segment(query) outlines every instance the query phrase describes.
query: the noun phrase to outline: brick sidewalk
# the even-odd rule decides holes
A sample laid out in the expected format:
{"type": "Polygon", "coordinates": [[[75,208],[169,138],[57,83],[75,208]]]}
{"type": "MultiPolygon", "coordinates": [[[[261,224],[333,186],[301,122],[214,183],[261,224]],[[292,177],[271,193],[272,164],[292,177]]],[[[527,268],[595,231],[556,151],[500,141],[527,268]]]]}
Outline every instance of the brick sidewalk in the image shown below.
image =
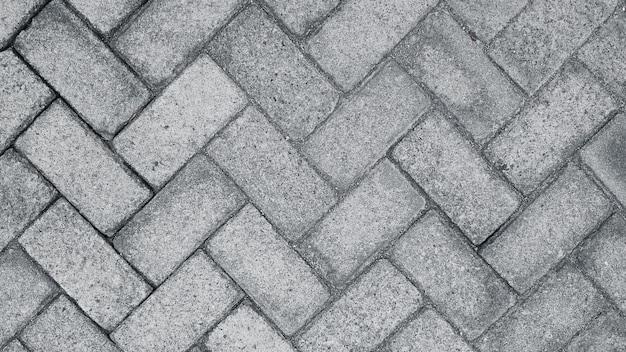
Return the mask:
{"type": "Polygon", "coordinates": [[[0,0],[0,352],[196,352],[439,351],[443,352],[626,351],[626,0],[0,0]]]}

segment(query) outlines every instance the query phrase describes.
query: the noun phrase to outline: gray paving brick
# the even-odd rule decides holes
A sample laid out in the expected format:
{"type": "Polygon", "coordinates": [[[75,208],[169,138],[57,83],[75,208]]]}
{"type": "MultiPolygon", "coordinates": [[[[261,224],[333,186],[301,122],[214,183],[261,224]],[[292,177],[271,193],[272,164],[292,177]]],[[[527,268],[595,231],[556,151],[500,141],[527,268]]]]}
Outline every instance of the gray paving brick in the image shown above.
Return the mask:
{"type": "Polygon", "coordinates": [[[44,302],[47,297],[54,291],[54,284],[41,272],[34,265],[21,250],[10,247],[6,249],[0,256],[0,299],[0,322],[0,345],[6,343],[22,326],[26,324],[44,302]]]}
{"type": "Polygon", "coordinates": [[[139,352],[143,351],[160,352],[171,352],[184,351],[190,347],[241,298],[241,294],[207,256],[202,252],[198,252],[189,259],[111,334],[112,339],[125,351],[139,352]]]}
{"type": "Polygon", "coordinates": [[[297,35],[304,35],[310,29],[335,7],[341,0],[268,0],[266,1],[285,23],[288,28],[297,35]]]}
{"type": "Polygon", "coordinates": [[[190,54],[211,37],[215,31],[223,25],[239,5],[240,0],[181,0],[173,2],[166,0],[156,0],[149,3],[141,14],[133,20],[130,26],[113,41],[113,46],[123,54],[131,65],[152,85],[160,85],[181,69],[190,54]]]}
{"type": "Polygon", "coordinates": [[[601,316],[594,321],[590,327],[578,335],[574,337],[564,352],[608,352],[606,351],[616,352],[626,350],[626,319],[614,311],[610,312],[601,316]]]}
{"type": "Polygon", "coordinates": [[[506,129],[493,140],[486,151],[487,157],[525,194],[529,193],[579,147],[592,132],[608,119],[610,112],[616,107],[616,103],[600,85],[594,80],[589,72],[579,64],[573,63],[567,65],[561,75],[551,82],[529,103],[506,129]]]}
{"type": "Polygon", "coordinates": [[[314,314],[319,310],[329,297],[328,292],[306,263],[271,226],[252,205],[247,205],[208,241],[208,247],[214,259],[240,286],[259,306],[268,317],[273,320],[282,331],[289,335],[297,331],[314,314]]]}
{"type": "Polygon", "coordinates": [[[126,128],[114,139],[114,147],[120,155],[154,186],[160,187],[195,153],[220,129],[224,126],[230,117],[242,109],[247,101],[244,94],[208,56],[202,55],[190,66],[126,128]]]}
{"type": "Polygon", "coordinates": [[[493,42],[489,51],[494,60],[507,71],[512,78],[524,88],[527,92],[532,93],[540,87],[563,63],[577,48],[581,46],[595,28],[605,20],[615,7],[617,0],[568,0],[556,2],[549,0],[538,0],[532,2],[493,42]]]}
{"type": "Polygon", "coordinates": [[[12,37],[18,30],[34,13],[39,7],[45,3],[45,0],[24,0],[20,1],[8,0],[0,0],[0,8],[4,9],[0,15],[0,49],[1,49],[8,45],[12,37]]]}
{"type": "Polygon", "coordinates": [[[240,117],[219,134],[207,148],[207,152],[228,172],[267,217],[284,232],[288,239],[295,240],[330,208],[337,200],[334,192],[279,133],[255,107],[248,107],[240,117]]]}
{"type": "Polygon", "coordinates": [[[577,166],[570,165],[555,183],[554,183],[541,195],[491,243],[481,250],[481,256],[518,291],[522,292],[530,287],[553,266],[570,252],[592,229],[609,215],[611,208],[610,202],[577,166]]]}
{"type": "Polygon", "coordinates": [[[321,221],[301,245],[303,252],[334,286],[342,286],[374,260],[376,252],[398,237],[425,208],[425,200],[386,158],[365,179],[357,188],[353,191],[321,221]]]}
{"type": "Polygon", "coordinates": [[[12,52],[7,50],[0,53],[0,77],[2,77],[0,84],[0,131],[0,152],[6,148],[12,141],[15,136],[42,110],[53,97],[53,92],[12,52]]]}
{"type": "Polygon", "coordinates": [[[209,351],[216,352],[254,351],[291,352],[296,352],[287,340],[286,342],[259,314],[257,314],[249,305],[245,304],[238,308],[208,334],[206,345],[209,351]]]}
{"type": "Polygon", "coordinates": [[[334,111],[328,119],[305,144],[304,149],[314,163],[332,178],[339,187],[346,187],[379,159],[386,151],[421,115],[429,106],[429,101],[415,82],[394,62],[390,61],[361,89],[351,96],[334,111]]]}
{"type": "Polygon", "coordinates": [[[90,225],[80,215],[66,200],[61,199],[53,205],[24,232],[19,241],[31,257],[36,260],[49,275],[72,297],[88,316],[105,329],[112,329],[150,293],[151,289],[137,274],[90,225]]]}
{"type": "Polygon", "coordinates": [[[0,158],[0,203],[0,250],[6,246],[29,222],[36,218],[39,214],[55,196],[56,192],[49,183],[42,178],[29,164],[12,149],[8,149],[0,158]]]}
{"type": "Polygon", "coordinates": [[[399,64],[407,68],[410,74],[426,84],[446,105],[477,141],[482,142],[502,126],[522,102],[523,97],[495,66],[483,52],[480,44],[474,42],[445,10],[434,10],[398,45],[393,54],[399,64]]]}
{"type": "Polygon", "coordinates": [[[524,352],[555,351],[561,349],[568,340],[603,308],[604,303],[600,295],[580,273],[569,267],[565,267],[552,276],[526,301],[509,314],[500,320],[475,342],[481,352],[499,351],[517,351],[524,352]]]}
{"type": "Polygon", "coordinates": [[[307,40],[307,47],[312,56],[318,61],[322,68],[331,74],[340,86],[347,90],[351,88],[364,77],[373,66],[407,34],[410,30],[427,11],[436,4],[436,0],[397,0],[382,2],[375,0],[358,1],[350,0],[342,4],[342,8],[323,23],[321,30],[307,40]]]}
{"type": "Polygon", "coordinates": [[[82,0],[68,0],[93,26],[97,30],[104,35],[109,35],[113,29],[117,27],[121,22],[144,2],[141,0],[102,0],[98,1],[82,0]]]}
{"type": "Polygon", "coordinates": [[[120,230],[114,239],[115,248],[150,280],[159,285],[183,261],[231,214],[243,205],[244,197],[230,180],[204,155],[199,154],[190,161],[188,165],[127,224],[120,230]]]}
{"type": "Polygon", "coordinates": [[[404,320],[419,308],[422,303],[422,297],[418,290],[398,271],[387,260],[382,260],[373,265],[368,273],[364,275],[337,301],[311,324],[309,329],[295,342],[302,352],[320,351],[371,351],[404,320]]]}
{"type": "Polygon", "coordinates": [[[499,31],[503,29],[509,20],[519,13],[529,0],[448,0],[447,2],[452,6],[474,34],[484,42],[489,42],[499,31]]]}
{"type": "Polygon", "coordinates": [[[22,134],[15,144],[26,156],[83,215],[102,232],[110,234],[150,196],[150,191],[131,176],[126,168],[116,160],[115,156],[97,136],[89,130],[65,104],[57,100],[45,111],[37,119],[26,132],[22,134]]]}
{"type": "Polygon", "coordinates": [[[31,25],[16,38],[15,47],[24,57],[78,112],[97,132],[107,139],[113,136],[149,98],[149,93],[145,86],[134,76],[103,42],[98,39],[77,16],[72,13],[61,1],[55,0],[48,4],[33,20],[31,25]]]}
{"type": "Polygon", "coordinates": [[[22,334],[22,338],[25,344],[35,352],[63,352],[67,351],[78,352],[121,352],[95,324],[88,319],[66,296],[60,296],[40,315],[28,326],[22,334]]]}
{"type": "Polygon", "coordinates": [[[20,342],[16,339],[14,339],[7,345],[2,349],[2,352],[28,352],[20,342]]]}
{"type": "Polygon", "coordinates": [[[402,140],[393,151],[393,156],[401,165],[442,208],[474,244],[481,243],[499,227],[519,205],[518,196],[497,176],[491,173],[486,162],[448,121],[441,113],[435,112],[430,115],[402,140]]]}

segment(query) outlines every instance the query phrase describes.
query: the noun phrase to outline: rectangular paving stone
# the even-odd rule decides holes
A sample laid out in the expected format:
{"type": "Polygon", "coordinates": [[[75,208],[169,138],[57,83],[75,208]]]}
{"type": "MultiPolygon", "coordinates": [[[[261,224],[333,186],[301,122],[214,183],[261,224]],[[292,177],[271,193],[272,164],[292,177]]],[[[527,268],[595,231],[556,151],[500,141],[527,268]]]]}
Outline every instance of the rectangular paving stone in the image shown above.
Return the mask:
{"type": "MultiPolygon", "coordinates": [[[[52,100],[54,93],[10,50],[0,52],[0,77],[2,77],[0,84],[0,152],[7,148],[17,134],[21,132],[26,125],[30,123],[39,112],[52,100]]],[[[18,4],[22,2],[15,2],[18,4]]]]}
{"type": "Polygon", "coordinates": [[[256,6],[250,6],[241,13],[209,43],[208,52],[259,104],[284,132],[292,138],[300,140],[307,136],[334,109],[340,94],[315,67],[312,63],[306,59],[299,49],[279,27],[271,21],[263,10],[256,6]]]}
{"type": "Polygon", "coordinates": [[[15,47],[20,53],[77,111],[92,127],[98,133],[107,139],[111,138],[149,99],[150,93],[140,80],[114,55],[112,51],[91,32],[85,24],[60,1],[54,0],[45,7],[33,20],[30,26],[17,37],[15,47]]]}
{"type": "Polygon", "coordinates": [[[183,352],[189,348],[242,297],[240,292],[203,252],[198,252],[191,257],[111,334],[111,338],[125,351],[144,352],[183,352]]]}
{"type": "Polygon", "coordinates": [[[425,83],[443,102],[479,143],[491,136],[508,120],[521,104],[523,97],[495,66],[484,53],[480,44],[474,42],[448,12],[437,9],[429,13],[426,17],[395,49],[393,55],[401,66],[407,68],[408,72],[420,81],[425,83]]]}
{"type": "Polygon", "coordinates": [[[34,219],[38,216],[57,194],[53,187],[25,160],[12,149],[8,149],[0,157],[0,251],[21,231],[34,219]]]}
{"type": "Polygon", "coordinates": [[[266,1],[284,22],[289,29],[296,34],[302,36],[335,7],[341,0],[268,0],[266,1]]]}
{"type": "Polygon", "coordinates": [[[98,1],[82,0],[68,0],[93,26],[97,30],[105,36],[110,34],[112,30],[118,26],[121,22],[144,2],[141,0],[102,0],[98,1]]]}
{"type": "Polygon", "coordinates": [[[351,287],[345,292],[343,296],[313,322],[308,330],[295,342],[302,352],[322,351],[371,351],[404,320],[417,310],[422,305],[422,297],[418,290],[398,271],[386,259],[378,262],[351,287]]]}
{"type": "Polygon", "coordinates": [[[390,61],[361,89],[350,96],[333,112],[325,123],[308,140],[304,146],[304,151],[317,166],[332,178],[339,187],[345,188],[381,157],[386,151],[422,114],[429,106],[429,100],[414,81],[394,61],[390,61]]]}
{"type": "Polygon", "coordinates": [[[225,125],[229,118],[245,107],[246,99],[244,94],[208,56],[202,55],[174,81],[126,128],[116,136],[113,142],[114,148],[136,170],[154,186],[160,187],[194,154],[220,129],[225,125]]]}
{"type": "Polygon", "coordinates": [[[520,202],[517,194],[501,179],[490,171],[487,163],[470,144],[440,112],[433,112],[401,141],[393,150],[392,155],[411,176],[442,208],[474,244],[480,244],[497,229],[516,209],[520,202]]]}
{"type": "Polygon", "coordinates": [[[602,352],[611,351],[616,352],[626,350],[626,319],[613,310],[608,313],[600,316],[590,326],[572,339],[572,340],[564,350],[564,352],[602,352]]]}
{"type": "Polygon", "coordinates": [[[28,352],[22,344],[16,339],[14,339],[0,351],[4,352],[28,352]]]}
{"type": "Polygon", "coordinates": [[[18,30],[22,27],[24,23],[28,21],[37,10],[41,6],[47,1],[43,0],[23,0],[19,1],[11,0],[0,0],[0,8],[4,10],[0,14],[0,49],[2,49],[9,44],[9,42],[18,30]]]}
{"type": "Polygon", "coordinates": [[[151,292],[151,288],[143,280],[81,216],[66,200],[61,199],[53,205],[20,236],[19,241],[28,253],[77,303],[88,316],[105,329],[112,329],[151,292]]]}
{"type": "Polygon", "coordinates": [[[135,212],[150,195],[150,191],[132,176],[127,168],[120,164],[114,155],[102,141],[82,123],[76,115],[58,99],[45,111],[37,119],[18,139],[15,145],[46,177],[96,228],[109,235],[113,233],[125,219],[135,212]]]}
{"type": "Polygon", "coordinates": [[[617,0],[568,0],[556,2],[549,0],[538,0],[532,2],[520,15],[513,20],[493,42],[489,50],[489,55],[518,83],[530,94],[537,90],[563,63],[576,49],[582,45],[595,28],[603,22],[615,8],[617,0]]]}
{"type": "Polygon", "coordinates": [[[116,249],[150,280],[158,285],[164,281],[214,230],[243,205],[244,197],[235,186],[205,155],[199,154],[130,221],[116,235],[113,242],[116,249]]]}
{"type": "Polygon", "coordinates": [[[527,4],[528,0],[448,0],[447,2],[452,6],[467,25],[475,34],[479,38],[486,43],[492,40],[495,35],[517,14],[521,11],[523,7],[527,4]]]}
{"type": "Polygon", "coordinates": [[[209,144],[206,150],[235,181],[260,209],[284,234],[290,240],[296,240],[337,201],[334,192],[255,107],[250,106],[209,144]]]}
{"type": "Polygon", "coordinates": [[[585,174],[576,165],[570,165],[556,181],[524,210],[494,241],[483,247],[480,253],[487,262],[519,292],[525,291],[580,243],[596,225],[607,217],[611,210],[610,202],[585,174]]]}
{"type": "Polygon", "coordinates": [[[425,208],[425,201],[421,194],[413,188],[409,182],[386,158],[338,205],[314,228],[309,236],[301,244],[302,251],[319,270],[333,285],[341,287],[373,261],[376,252],[398,237],[425,208]]]}
{"type": "Polygon", "coordinates": [[[236,10],[241,0],[182,0],[176,1],[156,0],[149,3],[137,18],[120,34],[113,40],[112,44],[138,72],[145,79],[151,84],[157,86],[161,85],[181,69],[189,55],[211,37],[216,30],[221,27],[236,10]]]}
{"type": "Polygon", "coordinates": [[[22,338],[25,344],[35,352],[120,352],[113,342],[91,321],[65,296],[60,296],[40,315],[25,330],[22,334],[22,338]]]}
{"type": "Polygon", "coordinates": [[[259,306],[268,317],[287,335],[293,334],[311,317],[319,310],[329,297],[329,293],[307,264],[271,226],[252,205],[247,205],[209,240],[207,247],[215,261],[220,265],[259,306]]]}
{"type": "Polygon", "coordinates": [[[496,138],[492,141],[486,150],[487,157],[515,184],[520,191],[526,194],[535,189],[547,176],[561,165],[585,140],[591,134],[608,119],[610,112],[616,108],[616,103],[608,94],[593,78],[589,72],[579,64],[573,62],[566,65],[562,73],[545,87],[496,138]]]}
{"type": "Polygon", "coordinates": [[[556,351],[563,347],[565,343],[603,308],[604,303],[601,296],[579,272],[569,267],[565,267],[552,276],[527,300],[497,322],[483,335],[474,343],[481,352],[519,351],[524,352],[556,351]]]}

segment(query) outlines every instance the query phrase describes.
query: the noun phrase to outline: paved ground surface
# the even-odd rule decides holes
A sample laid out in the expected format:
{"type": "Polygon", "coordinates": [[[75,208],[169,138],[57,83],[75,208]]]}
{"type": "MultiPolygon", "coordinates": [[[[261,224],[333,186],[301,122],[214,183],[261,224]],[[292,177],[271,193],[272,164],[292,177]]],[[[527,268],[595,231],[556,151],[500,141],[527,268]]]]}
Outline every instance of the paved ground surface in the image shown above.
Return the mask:
{"type": "Polygon", "coordinates": [[[444,352],[537,351],[626,351],[626,1],[620,0],[73,0],[0,0],[0,351],[158,352],[297,351],[440,351],[444,352]]]}

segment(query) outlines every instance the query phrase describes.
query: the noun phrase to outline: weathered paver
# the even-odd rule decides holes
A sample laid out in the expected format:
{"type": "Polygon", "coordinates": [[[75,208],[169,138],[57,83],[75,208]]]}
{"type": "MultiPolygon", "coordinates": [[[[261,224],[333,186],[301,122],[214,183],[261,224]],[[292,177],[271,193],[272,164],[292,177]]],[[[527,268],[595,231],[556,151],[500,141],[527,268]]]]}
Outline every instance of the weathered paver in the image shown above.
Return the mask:
{"type": "Polygon", "coordinates": [[[66,200],[61,199],[52,206],[24,232],[19,241],[31,257],[37,261],[42,267],[77,303],[88,316],[105,329],[112,329],[151,292],[151,288],[139,276],[113,249],[80,215],[66,200]]]}
{"type": "Polygon", "coordinates": [[[502,126],[518,108],[522,101],[523,97],[487,57],[478,43],[474,43],[470,37],[451,16],[448,12],[441,10],[434,10],[395,48],[393,55],[400,65],[407,68],[409,73],[427,85],[446,105],[477,141],[482,142],[502,126]]]}
{"type": "Polygon", "coordinates": [[[336,202],[336,194],[256,108],[249,106],[243,114],[218,135],[207,147],[207,151],[225,170],[273,223],[281,229],[290,240],[296,240],[336,202]]]}
{"type": "Polygon", "coordinates": [[[321,221],[301,245],[302,251],[333,285],[341,287],[362,269],[373,261],[373,255],[391,241],[397,238],[421,212],[425,207],[425,200],[411,185],[408,180],[385,158],[363,181],[358,187],[354,190],[321,221]]]}
{"type": "Polygon", "coordinates": [[[112,333],[111,337],[123,350],[138,352],[146,351],[155,352],[183,352],[189,348],[241,298],[241,294],[207,256],[202,252],[198,252],[191,257],[112,333]]]}
{"type": "Polygon", "coordinates": [[[117,152],[136,170],[154,186],[160,187],[195,153],[206,144],[213,135],[226,124],[228,120],[245,106],[246,99],[243,93],[207,55],[201,55],[152,103],[126,128],[114,139],[114,146],[117,152]]]}
{"type": "Polygon", "coordinates": [[[573,338],[564,352],[616,352],[626,350],[626,319],[614,311],[610,311],[609,313],[601,315],[591,325],[591,326],[573,338]]]}
{"type": "Polygon", "coordinates": [[[584,173],[576,166],[570,165],[557,180],[541,195],[491,243],[482,249],[480,253],[486,261],[510,283],[519,292],[523,292],[530,287],[553,266],[570,252],[596,226],[609,215],[611,208],[610,202],[584,173]]]}
{"type": "Polygon", "coordinates": [[[515,303],[515,296],[489,266],[478,257],[470,246],[462,240],[459,234],[445,224],[435,212],[431,211],[414,225],[395,245],[392,251],[392,257],[421,287],[449,319],[463,331],[469,339],[475,338],[500,317],[515,303]]]}
{"type": "Polygon", "coordinates": [[[309,38],[306,44],[307,48],[323,69],[332,75],[339,85],[348,90],[365,77],[372,67],[407,34],[437,1],[433,0],[395,0],[383,2],[375,0],[349,0],[344,3],[339,11],[326,20],[319,31],[309,38]]]}
{"type": "Polygon", "coordinates": [[[515,15],[519,13],[529,0],[448,0],[447,2],[452,6],[474,34],[480,39],[485,42],[489,42],[515,15]]]}
{"type": "Polygon", "coordinates": [[[361,89],[353,94],[334,111],[327,120],[304,145],[304,150],[318,167],[332,178],[339,187],[346,188],[369,167],[374,164],[399,137],[403,133],[420,117],[429,106],[429,100],[414,81],[395,62],[390,61],[361,89]]]}
{"type": "Polygon", "coordinates": [[[12,149],[8,149],[0,157],[0,250],[6,246],[29,222],[36,218],[57,194],[52,186],[42,178],[40,174],[12,149]]]}
{"type": "Polygon", "coordinates": [[[73,6],[92,24],[95,29],[104,35],[109,35],[113,29],[117,27],[121,22],[143,3],[143,0],[102,0],[98,1],[82,0],[69,0],[69,3],[73,6]]]}
{"type": "Polygon", "coordinates": [[[4,150],[24,127],[33,120],[36,115],[50,102],[53,97],[53,92],[12,52],[7,50],[0,53],[0,87],[0,153],[4,150]]]}
{"type": "Polygon", "coordinates": [[[114,247],[151,281],[156,284],[162,283],[177,266],[182,262],[228,217],[243,205],[244,197],[235,186],[205,155],[199,154],[130,221],[117,234],[114,239],[114,247]]]}
{"type": "Polygon", "coordinates": [[[335,7],[341,0],[266,0],[271,7],[285,23],[288,28],[297,35],[304,35],[310,29],[335,7]]]}
{"type": "Polygon", "coordinates": [[[610,112],[616,108],[616,103],[600,85],[596,82],[588,71],[578,63],[568,63],[560,75],[551,82],[531,101],[505,130],[494,139],[486,150],[487,157],[525,194],[529,193],[552,172],[556,169],[598,128],[609,118],[610,112]]]}
{"type": "Polygon", "coordinates": [[[213,35],[235,11],[239,5],[240,0],[181,0],[175,1],[157,0],[149,3],[141,14],[118,36],[114,40],[112,44],[142,76],[152,85],[159,86],[173,76],[181,69],[188,57],[213,35]]]}
{"type": "Polygon", "coordinates": [[[536,352],[543,351],[556,351],[563,347],[574,335],[580,329],[597,314],[599,313],[605,304],[601,296],[579,272],[570,267],[566,266],[547,280],[530,298],[497,322],[483,335],[475,343],[481,352],[502,351],[536,352]]]}
{"type": "Polygon", "coordinates": [[[401,141],[393,150],[392,155],[411,176],[443,209],[473,243],[480,244],[489,236],[515,211],[519,204],[518,196],[503,180],[489,170],[487,163],[470,144],[440,112],[433,112],[401,141]]]}
{"type": "Polygon", "coordinates": [[[418,290],[398,271],[387,260],[381,260],[373,265],[370,271],[362,276],[355,284],[346,291],[344,295],[314,321],[310,327],[296,342],[301,351],[305,352],[320,351],[371,351],[404,320],[417,310],[421,306],[422,298],[418,290]]]}
{"type": "Polygon", "coordinates": [[[519,16],[515,18],[493,42],[489,53],[499,65],[503,67],[507,73],[529,93],[536,91],[563,63],[576,49],[582,45],[596,27],[606,19],[616,6],[618,0],[568,0],[556,2],[549,0],[532,1],[519,16]]]}
{"type": "Polygon", "coordinates": [[[271,226],[252,205],[247,205],[210,239],[207,246],[213,258],[240,286],[259,306],[268,317],[273,320],[284,333],[289,335],[295,332],[322,307],[329,297],[328,292],[306,263],[271,226]]]}
{"type": "Polygon", "coordinates": [[[303,139],[335,108],[339,93],[313,64],[306,59],[299,49],[279,27],[271,21],[262,9],[256,6],[250,6],[241,13],[209,43],[208,51],[218,64],[230,73],[279,126],[286,134],[295,139],[303,139]]]}
{"type": "Polygon", "coordinates": [[[33,20],[29,28],[19,34],[15,43],[15,48],[78,112],[99,134],[108,139],[112,137],[150,97],[149,91],[113,53],[110,49],[93,34],[83,22],[60,1],[54,0],[45,7],[33,20]]]}
{"type": "Polygon", "coordinates": [[[22,334],[22,338],[25,344],[35,352],[120,352],[120,351],[95,324],[80,312],[78,308],[65,296],[61,296],[52,303],[25,330],[22,334]]]}
{"type": "Polygon", "coordinates": [[[256,351],[289,352],[295,352],[290,343],[285,340],[258,314],[249,306],[249,305],[245,304],[239,307],[209,333],[206,344],[209,351],[215,352],[256,351]]]}
{"type": "Polygon", "coordinates": [[[15,145],[53,184],[96,228],[109,235],[150,196],[150,191],[130,175],[130,171],[120,163],[104,143],[80,121],[78,117],[60,100],[55,100],[18,139],[15,145]]]}
{"type": "Polygon", "coordinates": [[[0,8],[3,10],[0,13],[0,49],[2,49],[9,44],[9,42],[23,24],[29,20],[36,10],[46,2],[45,0],[23,0],[19,1],[11,0],[0,0],[0,8]]]}
{"type": "Polygon", "coordinates": [[[14,339],[0,351],[4,352],[28,352],[22,344],[16,339],[14,339]]]}

